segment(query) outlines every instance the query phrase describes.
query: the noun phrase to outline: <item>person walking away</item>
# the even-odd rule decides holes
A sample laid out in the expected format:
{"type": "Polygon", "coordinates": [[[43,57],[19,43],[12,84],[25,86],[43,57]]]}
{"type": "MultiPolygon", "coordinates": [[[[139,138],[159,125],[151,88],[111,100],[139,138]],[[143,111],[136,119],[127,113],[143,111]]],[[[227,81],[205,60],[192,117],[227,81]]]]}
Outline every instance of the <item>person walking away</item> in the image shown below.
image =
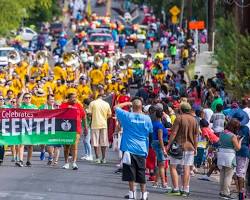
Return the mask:
{"type": "Polygon", "coordinates": [[[233,199],[230,192],[230,187],[232,180],[233,175],[234,173],[234,169],[236,165],[236,151],[240,150],[241,146],[241,143],[243,138],[237,137],[236,134],[239,130],[240,126],[240,122],[236,119],[231,119],[227,125],[226,129],[221,133],[220,134],[220,147],[218,153],[217,152],[218,157],[217,164],[220,169],[220,197],[227,199],[233,199]]]}
{"type": "MultiPolygon", "coordinates": [[[[49,145],[48,148],[48,153],[49,155],[47,165],[57,165],[60,153],[60,150],[62,145],[58,144],[54,144],[56,145],[49,145]]],[[[39,109],[43,110],[46,109],[50,110],[57,109],[58,107],[55,103],[55,99],[53,94],[49,94],[47,97],[47,103],[40,106],[39,109]]],[[[41,153],[44,153],[45,155],[45,151],[41,153]]]]}
{"type": "Polygon", "coordinates": [[[171,44],[170,49],[170,53],[172,61],[172,64],[175,64],[176,60],[177,48],[175,44],[171,44]]]}
{"type": "Polygon", "coordinates": [[[249,154],[249,138],[250,140],[249,133],[249,128],[246,126],[249,121],[249,118],[246,112],[245,113],[242,109],[238,109],[232,116],[232,118],[237,119],[240,123],[240,128],[238,133],[237,134],[238,137],[242,138],[242,141],[240,150],[236,152],[236,176],[238,185],[239,199],[239,200],[243,200],[245,196],[245,181],[246,173],[248,168],[250,152],[249,154]]]}
{"type": "Polygon", "coordinates": [[[174,142],[182,146],[183,150],[183,155],[182,159],[178,159],[171,156],[169,156],[170,160],[170,171],[172,179],[173,186],[172,195],[178,195],[187,196],[191,193],[189,192],[190,172],[190,168],[194,163],[194,157],[197,152],[197,139],[199,131],[198,123],[195,118],[191,113],[191,107],[189,103],[183,102],[180,107],[181,114],[177,116],[175,120],[173,125],[172,130],[167,148],[167,152],[170,148],[170,145],[174,142]],[[180,189],[178,184],[178,180],[177,165],[184,165],[183,186],[182,193],[180,193],[180,189]]]}
{"type": "MultiPolygon", "coordinates": [[[[73,160],[72,165],[72,169],[74,170],[78,170],[78,167],[76,163],[77,159],[78,151],[78,144],[80,139],[80,135],[82,131],[82,120],[86,125],[86,115],[83,108],[81,104],[77,102],[77,95],[74,93],[69,93],[68,96],[68,101],[64,103],[62,103],[60,107],[61,109],[68,108],[73,108],[78,110],[78,114],[77,119],[78,117],[77,124],[77,128],[76,139],[75,144],[71,145],[65,145],[64,147],[64,151],[65,165],[62,167],[65,169],[70,169],[69,158],[70,149],[72,152],[73,160]]],[[[84,133],[85,132],[88,130],[84,129],[84,133]]]]}
{"type": "Polygon", "coordinates": [[[216,112],[212,115],[210,119],[210,123],[213,123],[212,128],[216,135],[219,136],[222,131],[223,133],[224,129],[225,119],[225,115],[222,113],[223,109],[223,108],[222,104],[217,104],[216,108],[216,112]]]}
{"type": "Polygon", "coordinates": [[[95,162],[99,164],[101,163],[105,164],[106,162],[106,150],[109,145],[108,136],[108,127],[107,122],[108,118],[112,116],[112,114],[110,106],[107,102],[102,99],[105,93],[104,89],[100,84],[98,87],[98,94],[99,92],[97,99],[93,101],[89,104],[89,109],[88,111],[91,116],[91,124],[92,144],[94,147],[96,159],[95,162]],[[100,161],[99,149],[101,146],[102,158],[100,161]]]}
{"type": "MultiPolygon", "coordinates": [[[[22,102],[20,105],[19,108],[24,109],[37,109],[37,107],[35,105],[31,104],[31,94],[27,92],[26,91],[28,91],[28,89],[25,91],[26,90],[24,90],[19,99],[18,102],[22,102]]],[[[21,167],[23,167],[23,159],[24,149],[24,145],[19,145],[18,151],[19,157],[19,161],[16,162],[16,166],[21,167]]],[[[31,161],[33,150],[33,145],[27,145],[28,151],[28,153],[26,165],[27,167],[31,167],[32,166],[31,161]]]]}
{"type": "Polygon", "coordinates": [[[140,196],[141,200],[148,200],[148,194],[146,191],[145,163],[148,152],[149,138],[149,133],[153,133],[153,128],[151,120],[149,116],[142,113],[142,103],[141,99],[137,98],[131,102],[127,102],[122,104],[119,104],[114,107],[116,114],[117,118],[121,124],[123,128],[122,138],[121,143],[120,149],[124,152],[123,159],[123,166],[122,181],[129,181],[129,193],[124,197],[127,199],[136,199],[135,188],[135,182],[140,184],[141,191],[140,196]],[[132,106],[132,112],[128,112],[120,108],[127,106],[132,106]]]}
{"type": "Polygon", "coordinates": [[[149,37],[145,40],[145,49],[147,53],[148,56],[150,54],[150,50],[152,47],[151,41],[149,37]]]}
{"type": "Polygon", "coordinates": [[[168,38],[164,35],[163,35],[160,40],[160,50],[163,51],[164,54],[167,48],[168,40],[168,38]]]}
{"type": "Polygon", "coordinates": [[[188,63],[189,53],[187,46],[185,46],[182,52],[182,67],[185,68],[186,67],[188,63]]]}
{"type": "Polygon", "coordinates": [[[123,51],[126,45],[126,39],[124,34],[120,36],[118,40],[118,44],[120,51],[120,52],[124,52],[123,51]]]}
{"type": "Polygon", "coordinates": [[[166,180],[165,173],[166,175],[165,168],[165,163],[167,155],[167,154],[165,147],[166,143],[167,145],[168,136],[168,132],[167,130],[162,123],[163,113],[163,109],[162,109],[158,107],[157,106],[155,114],[156,116],[156,120],[152,122],[153,126],[153,137],[152,146],[156,154],[157,160],[156,177],[155,182],[153,185],[153,186],[158,187],[158,179],[160,176],[161,180],[161,188],[165,190],[168,190],[169,188],[167,185],[166,180]]]}

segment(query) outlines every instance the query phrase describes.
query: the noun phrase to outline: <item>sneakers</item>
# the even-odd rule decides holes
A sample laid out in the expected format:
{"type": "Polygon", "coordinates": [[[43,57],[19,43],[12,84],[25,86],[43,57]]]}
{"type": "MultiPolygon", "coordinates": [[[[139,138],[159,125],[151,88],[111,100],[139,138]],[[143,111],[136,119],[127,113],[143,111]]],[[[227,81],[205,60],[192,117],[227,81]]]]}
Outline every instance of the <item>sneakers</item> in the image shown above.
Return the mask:
{"type": "Polygon", "coordinates": [[[135,199],[136,195],[135,196],[135,192],[131,191],[130,190],[128,194],[123,197],[126,199],[135,199]]]}
{"type": "Polygon", "coordinates": [[[45,160],[45,151],[42,151],[40,154],[40,159],[41,161],[45,160]]]}
{"type": "Polygon", "coordinates": [[[88,161],[93,161],[93,157],[91,156],[87,156],[86,159],[88,161]]]}
{"type": "Polygon", "coordinates": [[[101,160],[100,159],[96,159],[95,162],[96,164],[100,164],[101,162],[101,160]]]}
{"type": "Polygon", "coordinates": [[[183,191],[181,193],[182,198],[183,197],[187,197],[191,194],[189,192],[183,191]]]}
{"type": "Polygon", "coordinates": [[[30,161],[27,161],[26,163],[26,167],[31,167],[32,165],[30,161]]]}
{"type": "Polygon", "coordinates": [[[69,169],[70,168],[70,164],[68,163],[67,163],[61,168],[65,169],[69,169]]]}
{"type": "Polygon", "coordinates": [[[148,192],[142,192],[144,193],[140,192],[140,200],[148,200],[148,192]]]}
{"type": "Polygon", "coordinates": [[[167,185],[164,185],[160,186],[160,189],[162,189],[166,191],[171,191],[172,189],[172,187],[171,187],[166,184],[167,185]]]}
{"type": "Polygon", "coordinates": [[[122,172],[122,168],[117,169],[114,173],[117,174],[121,174],[122,172]]]}
{"type": "Polygon", "coordinates": [[[233,199],[237,199],[231,195],[228,195],[222,194],[221,193],[219,194],[221,199],[232,200],[233,199]]]}
{"type": "Polygon", "coordinates": [[[181,194],[179,190],[172,189],[172,191],[170,193],[171,195],[176,196],[180,196],[181,194]]]}
{"type": "Polygon", "coordinates": [[[74,170],[78,170],[78,167],[76,163],[74,162],[72,165],[72,169],[74,170]]]}
{"type": "Polygon", "coordinates": [[[199,178],[199,180],[208,181],[210,181],[210,179],[207,175],[203,175],[203,176],[199,178]]]}
{"type": "Polygon", "coordinates": [[[18,161],[14,164],[19,167],[23,167],[24,165],[23,166],[23,161],[19,160],[21,161],[18,161]]]}
{"type": "Polygon", "coordinates": [[[80,158],[82,160],[86,160],[88,156],[86,155],[80,158]]]}
{"type": "Polygon", "coordinates": [[[102,164],[106,164],[107,163],[106,159],[102,159],[101,162],[102,164]]]}

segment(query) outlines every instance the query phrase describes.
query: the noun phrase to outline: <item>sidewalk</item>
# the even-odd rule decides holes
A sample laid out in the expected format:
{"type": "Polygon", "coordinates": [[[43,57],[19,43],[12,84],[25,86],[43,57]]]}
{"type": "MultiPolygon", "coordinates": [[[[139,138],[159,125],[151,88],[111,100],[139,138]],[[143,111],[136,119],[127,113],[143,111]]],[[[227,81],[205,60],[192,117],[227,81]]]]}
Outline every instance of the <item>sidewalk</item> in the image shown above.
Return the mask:
{"type": "Polygon", "coordinates": [[[210,52],[209,53],[207,44],[201,44],[200,48],[200,52],[201,53],[197,54],[196,61],[195,65],[194,72],[195,75],[204,76],[205,80],[209,78],[211,78],[215,76],[217,72],[217,64],[212,56],[212,52],[210,52]]]}

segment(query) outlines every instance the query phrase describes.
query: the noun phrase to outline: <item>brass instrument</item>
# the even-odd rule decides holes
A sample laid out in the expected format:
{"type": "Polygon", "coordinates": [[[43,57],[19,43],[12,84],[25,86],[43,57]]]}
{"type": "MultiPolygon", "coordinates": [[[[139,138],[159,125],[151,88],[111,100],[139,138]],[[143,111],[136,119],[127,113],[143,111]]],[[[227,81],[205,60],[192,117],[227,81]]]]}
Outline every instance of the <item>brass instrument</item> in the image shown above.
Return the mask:
{"type": "Polygon", "coordinates": [[[8,62],[14,65],[20,62],[21,61],[21,57],[19,53],[20,52],[18,52],[14,50],[13,50],[9,52],[7,58],[8,58],[8,62]]]}

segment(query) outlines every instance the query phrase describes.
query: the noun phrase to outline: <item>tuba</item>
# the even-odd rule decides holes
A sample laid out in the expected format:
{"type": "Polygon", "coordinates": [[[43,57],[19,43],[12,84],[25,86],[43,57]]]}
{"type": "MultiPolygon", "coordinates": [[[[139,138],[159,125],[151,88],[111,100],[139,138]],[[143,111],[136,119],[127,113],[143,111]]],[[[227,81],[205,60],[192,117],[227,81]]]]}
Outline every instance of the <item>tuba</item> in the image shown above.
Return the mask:
{"type": "Polygon", "coordinates": [[[37,64],[42,66],[43,65],[44,65],[47,59],[47,53],[44,51],[38,51],[35,56],[35,59],[37,64]]]}
{"type": "Polygon", "coordinates": [[[73,66],[71,67],[76,68],[80,66],[80,60],[78,55],[76,54],[78,53],[72,52],[65,52],[62,57],[63,57],[63,61],[66,66],[73,66]]]}
{"type": "Polygon", "coordinates": [[[121,58],[117,60],[116,65],[118,69],[122,69],[123,70],[127,68],[127,60],[125,58],[121,58]]]}
{"type": "Polygon", "coordinates": [[[127,64],[127,66],[131,67],[132,66],[134,62],[134,58],[129,54],[128,53],[125,57],[127,64]]]}
{"type": "Polygon", "coordinates": [[[19,53],[17,51],[13,50],[9,52],[7,58],[8,58],[8,62],[14,65],[20,62],[21,61],[21,57],[19,53]]]}

